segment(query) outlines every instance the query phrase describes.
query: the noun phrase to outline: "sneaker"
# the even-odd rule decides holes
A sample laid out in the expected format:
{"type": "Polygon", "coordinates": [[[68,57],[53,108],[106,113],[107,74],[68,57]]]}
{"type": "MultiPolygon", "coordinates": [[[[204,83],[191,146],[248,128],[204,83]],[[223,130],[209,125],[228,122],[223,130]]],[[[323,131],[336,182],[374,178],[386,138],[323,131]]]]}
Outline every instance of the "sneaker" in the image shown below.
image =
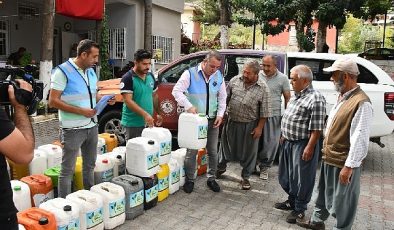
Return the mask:
{"type": "Polygon", "coordinates": [[[219,169],[219,167],[216,171],[216,178],[220,178],[222,175],[223,174],[226,172],[226,168],[222,169],[219,169]]]}
{"type": "Polygon", "coordinates": [[[286,221],[287,222],[293,224],[295,224],[297,219],[301,219],[300,220],[304,219],[305,216],[304,211],[298,211],[298,212],[294,210],[287,216],[286,221]]]}
{"type": "Polygon", "coordinates": [[[268,180],[268,169],[266,168],[262,168],[260,171],[260,177],[259,175],[260,179],[264,180],[268,180]]]}
{"type": "Polygon", "coordinates": [[[250,183],[248,179],[243,179],[241,182],[242,191],[243,190],[249,190],[251,187],[250,183]]]}
{"type": "Polygon", "coordinates": [[[296,221],[297,225],[304,228],[316,230],[325,230],[325,226],[324,222],[316,222],[318,223],[313,222],[310,220],[303,218],[305,219],[301,219],[297,218],[296,221]]]}
{"type": "Polygon", "coordinates": [[[276,203],[275,202],[274,208],[282,210],[294,210],[294,204],[292,204],[289,200],[285,200],[287,201],[276,203]]]}
{"type": "Polygon", "coordinates": [[[207,180],[207,186],[214,192],[220,192],[220,187],[218,183],[213,179],[209,180],[207,180]]]}
{"type": "Polygon", "coordinates": [[[193,191],[194,187],[194,182],[186,180],[184,186],[183,184],[183,188],[184,192],[189,193],[191,193],[193,191]]]}

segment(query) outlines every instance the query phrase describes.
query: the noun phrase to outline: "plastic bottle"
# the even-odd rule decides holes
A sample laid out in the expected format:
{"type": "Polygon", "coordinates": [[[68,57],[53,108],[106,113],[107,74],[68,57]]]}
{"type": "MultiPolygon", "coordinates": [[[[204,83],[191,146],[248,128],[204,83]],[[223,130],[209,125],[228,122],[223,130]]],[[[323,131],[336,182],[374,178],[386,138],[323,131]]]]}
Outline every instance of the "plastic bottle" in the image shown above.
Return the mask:
{"type": "Polygon", "coordinates": [[[181,147],[198,150],[206,147],[207,140],[208,126],[208,121],[205,115],[188,113],[185,112],[180,114],[178,122],[178,143],[179,147],[181,147]]]}
{"type": "Polygon", "coordinates": [[[31,198],[30,189],[28,185],[27,184],[17,180],[12,180],[10,181],[13,194],[13,199],[15,206],[18,210],[19,211],[23,211],[27,209],[32,207],[31,202],[31,198]]]}

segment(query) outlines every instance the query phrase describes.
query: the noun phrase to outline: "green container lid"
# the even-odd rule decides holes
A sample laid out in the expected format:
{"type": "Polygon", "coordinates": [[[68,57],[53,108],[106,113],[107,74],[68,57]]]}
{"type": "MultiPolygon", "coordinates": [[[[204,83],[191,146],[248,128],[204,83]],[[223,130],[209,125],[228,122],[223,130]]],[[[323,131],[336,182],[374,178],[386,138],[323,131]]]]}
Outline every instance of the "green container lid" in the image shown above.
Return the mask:
{"type": "Polygon", "coordinates": [[[44,172],[44,176],[45,175],[51,178],[53,186],[53,187],[57,187],[58,183],[58,179],[60,174],[61,167],[60,166],[56,166],[45,170],[44,172]]]}
{"type": "Polygon", "coordinates": [[[21,190],[21,186],[17,185],[18,186],[14,186],[13,189],[15,191],[20,191],[21,190]]]}

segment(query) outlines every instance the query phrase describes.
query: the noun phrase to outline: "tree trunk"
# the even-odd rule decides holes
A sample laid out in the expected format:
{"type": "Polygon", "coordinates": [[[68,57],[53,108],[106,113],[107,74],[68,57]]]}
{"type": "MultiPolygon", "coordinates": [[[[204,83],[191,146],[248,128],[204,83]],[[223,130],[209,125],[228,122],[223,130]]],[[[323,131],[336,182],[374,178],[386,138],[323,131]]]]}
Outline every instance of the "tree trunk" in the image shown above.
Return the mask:
{"type": "Polygon", "coordinates": [[[152,52],[152,10],[153,6],[152,4],[152,0],[144,0],[145,6],[145,14],[144,27],[145,31],[144,36],[144,49],[148,50],[148,51],[152,52]]]}
{"type": "Polygon", "coordinates": [[[54,17],[55,13],[54,6],[54,0],[44,0],[43,11],[47,13],[43,15],[43,25],[41,55],[39,75],[40,80],[42,80],[44,85],[43,96],[43,101],[46,102],[46,98],[49,90],[51,71],[53,66],[52,62],[53,56],[53,48],[54,26],[54,17]]]}
{"type": "Polygon", "coordinates": [[[221,47],[222,49],[226,49],[228,48],[229,38],[229,31],[228,33],[230,22],[230,7],[229,0],[220,0],[220,31],[221,35],[220,40],[221,47]]]}
{"type": "Polygon", "coordinates": [[[301,52],[303,52],[304,51],[302,46],[302,42],[301,40],[304,34],[304,26],[301,24],[303,23],[295,22],[296,31],[296,35],[298,47],[298,51],[301,52]]]}
{"type": "Polygon", "coordinates": [[[317,37],[316,42],[317,40],[316,47],[316,52],[319,53],[326,52],[325,48],[326,42],[327,27],[326,23],[322,22],[319,22],[318,30],[317,33],[317,37]]]}

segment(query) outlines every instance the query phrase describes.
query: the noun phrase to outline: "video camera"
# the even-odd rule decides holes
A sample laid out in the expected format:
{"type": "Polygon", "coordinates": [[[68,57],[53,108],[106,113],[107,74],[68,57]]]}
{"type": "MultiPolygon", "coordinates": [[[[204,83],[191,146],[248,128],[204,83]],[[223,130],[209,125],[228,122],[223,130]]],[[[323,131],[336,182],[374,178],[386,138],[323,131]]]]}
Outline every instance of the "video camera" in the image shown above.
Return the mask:
{"type": "Polygon", "coordinates": [[[0,106],[10,105],[8,90],[8,86],[11,85],[14,87],[14,91],[16,99],[19,103],[27,107],[27,113],[30,115],[36,111],[38,103],[42,100],[43,96],[43,81],[35,80],[33,76],[37,73],[38,69],[35,65],[28,65],[24,67],[15,67],[8,65],[5,66],[0,68],[0,106]],[[20,78],[32,85],[32,92],[30,92],[20,88],[18,82],[14,80],[20,78]]]}

